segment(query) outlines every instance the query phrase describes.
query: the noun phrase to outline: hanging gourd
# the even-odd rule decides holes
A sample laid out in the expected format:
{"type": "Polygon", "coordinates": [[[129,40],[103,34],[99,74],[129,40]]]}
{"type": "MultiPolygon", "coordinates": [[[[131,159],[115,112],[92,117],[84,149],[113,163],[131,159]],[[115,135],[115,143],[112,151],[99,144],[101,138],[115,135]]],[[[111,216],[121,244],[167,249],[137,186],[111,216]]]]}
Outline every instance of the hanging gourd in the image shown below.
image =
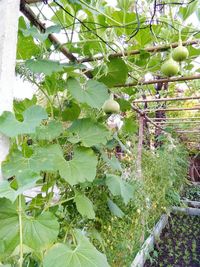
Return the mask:
{"type": "Polygon", "coordinates": [[[189,52],[187,48],[182,45],[181,33],[179,31],[179,43],[178,47],[175,48],[172,52],[172,57],[175,61],[180,62],[185,60],[189,56],[189,52]]]}
{"type": "Polygon", "coordinates": [[[179,62],[183,61],[188,58],[189,53],[187,48],[181,45],[177,46],[179,47],[176,47],[172,53],[172,56],[175,61],[179,62]]]}
{"type": "Polygon", "coordinates": [[[119,113],[120,111],[120,107],[117,101],[114,100],[113,95],[114,94],[111,94],[109,99],[105,101],[105,102],[102,107],[102,110],[106,113],[108,114],[113,113],[119,113]]]}
{"type": "Polygon", "coordinates": [[[161,71],[164,75],[168,77],[176,75],[179,71],[179,66],[177,62],[173,60],[173,59],[170,55],[170,58],[164,62],[162,66],[161,67],[161,71]]]}

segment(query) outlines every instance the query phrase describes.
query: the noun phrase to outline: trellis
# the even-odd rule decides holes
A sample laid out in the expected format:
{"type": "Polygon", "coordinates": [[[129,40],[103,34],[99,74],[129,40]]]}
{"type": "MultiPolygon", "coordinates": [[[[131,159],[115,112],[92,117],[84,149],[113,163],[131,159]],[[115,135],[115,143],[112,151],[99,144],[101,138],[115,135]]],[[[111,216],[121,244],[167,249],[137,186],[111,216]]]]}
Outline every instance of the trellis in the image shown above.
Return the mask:
{"type": "MultiPolygon", "coordinates": [[[[198,95],[197,97],[173,98],[149,99],[141,100],[137,100],[133,101],[132,109],[138,113],[139,117],[139,131],[138,154],[138,158],[137,165],[139,173],[139,176],[141,176],[141,158],[144,128],[144,122],[145,120],[155,127],[162,131],[166,130],[162,127],[166,124],[170,124],[171,123],[165,121],[171,118],[165,118],[165,120],[161,122],[155,118],[150,118],[147,114],[157,111],[161,111],[168,112],[173,111],[196,110],[200,110],[200,106],[198,107],[178,108],[174,107],[170,108],[144,109],[143,110],[134,105],[138,103],[150,103],[154,102],[156,103],[164,101],[164,102],[173,101],[184,101],[191,100],[200,99],[198,95]]],[[[17,1],[7,1],[3,0],[1,3],[0,8],[2,15],[7,8],[13,17],[13,23],[16,27],[12,29],[12,31],[8,32],[9,28],[5,27],[6,34],[12,36],[16,40],[17,33],[17,28],[18,10],[20,5],[20,10],[27,19],[42,32],[45,32],[46,28],[33,12],[29,5],[30,4],[41,2],[48,4],[48,1],[44,0],[21,0],[21,2],[17,1]],[[12,8],[13,12],[11,12],[11,2],[15,2],[15,4],[12,8]]],[[[184,81],[200,79],[200,74],[198,75],[155,79],[149,81],[145,81],[144,79],[124,84],[120,84],[113,86],[118,88],[123,87],[131,87],[141,85],[141,86],[159,83],[168,83],[180,81],[184,81]]],[[[52,44],[56,46],[59,51],[64,55],[72,62],[82,63],[95,61],[104,60],[104,55],[84,58],[77,58],[65,48],[53,34],[49,34],[48,37],[52,44]]],[[[172,44],[150,47],[143,49],[145,51],[150,53],[155,52],[160,52],[168,50],[168,49],[178,47],[178,42],[172,44]]],[[[134,50],[129,52],[119,53],[114,53],[109,55],[110,58],[121,57],[128,57],[140,54],[140,50],[134,50]]],[[[184,41],[183,44],[185,46],[199,44],[199,40],[184,41]]],[[[171,124],[189,123],[193,123],[198,124],[200,121],[184,121],[180,117],[178,122],[174,121],[175,122],[171,124]]],[[[93,76],[90,70],[85,69],[83,72],[90,80],[93,76]]],[[[15,42],[5,42],[7,43],[12,43],[12,51],[16,51],[16,41],[15,42]]],[[[14,57],[8,61],[11,66],[14,66],[14,57]]],[[[11,110],[8,106],[3,108],[3,110],[11,110]]],[[[4,144],[0,144],[1,151],[4,145],[5,147],[5,139],[4,144]]],[[[194,118],[189,118],[183,118],[187,120],[191,120],[194,118]]],[[[0,157],[0,162],[5,158],[5,152],[2,160],[0,157]]],[[[12,69],[12,75],[14,75],[14,69],[12,69]]],[[[2,70],[0,65],[0,75],[2,70]]],[[[8,143],[6,146],[8,150],[8,143]]],[[[1,52],[1,46],[0,49],[1,52]]]]}

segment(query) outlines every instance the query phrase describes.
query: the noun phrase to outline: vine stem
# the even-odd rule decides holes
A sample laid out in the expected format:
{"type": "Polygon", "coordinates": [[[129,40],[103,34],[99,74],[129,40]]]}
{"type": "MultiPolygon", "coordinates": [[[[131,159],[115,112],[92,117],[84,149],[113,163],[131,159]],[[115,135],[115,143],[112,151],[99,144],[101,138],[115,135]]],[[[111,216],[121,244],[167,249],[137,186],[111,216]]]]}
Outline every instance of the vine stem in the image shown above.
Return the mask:
{"type": "Polygon", "coordinates": [[[23,265],[23,233],[22,218],[22,206],[21,195],[19,195],[18,200],[18,210],[19,224],[20,240],[20,247],[19,245],[20,252],[19,267],[22,267],[23,265]]]}
{"type": "Polygon", "coordinates": [[[69,198],[62,201],[57,202],[52,204],[53,205],[49,204],[51,205],[48,204],[45,208],[44,206],[43,212],[44,212],[50,208],[55,206],[64,204],[65,203],[74,199],[75,197],[76,196],[69,198]]]}

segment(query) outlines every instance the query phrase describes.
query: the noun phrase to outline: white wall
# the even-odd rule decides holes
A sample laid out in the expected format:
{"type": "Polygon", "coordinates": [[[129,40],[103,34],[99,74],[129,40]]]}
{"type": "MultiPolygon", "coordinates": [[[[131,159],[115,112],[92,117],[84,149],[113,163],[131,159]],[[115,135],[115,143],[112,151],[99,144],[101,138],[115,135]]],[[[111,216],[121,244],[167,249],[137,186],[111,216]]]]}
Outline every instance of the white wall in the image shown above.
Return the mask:
{"type": "MultiPolygon", "coordinates": [[[[0,115],[4,110],[12,111],[13,93],[13,88],[15,77],[15,68],[16,52],[17,34],[18,24],[19,8],[20,0],[0,0],[0,29],[1,27],[0,36],[0,115]]],[[[9,148],[9,140],[4,136],[0,135],[0,164],[5,158],[8,152],[9,148]]],[[[0,170],[0,179],[2,179],[1,168],[0,170]]]]}

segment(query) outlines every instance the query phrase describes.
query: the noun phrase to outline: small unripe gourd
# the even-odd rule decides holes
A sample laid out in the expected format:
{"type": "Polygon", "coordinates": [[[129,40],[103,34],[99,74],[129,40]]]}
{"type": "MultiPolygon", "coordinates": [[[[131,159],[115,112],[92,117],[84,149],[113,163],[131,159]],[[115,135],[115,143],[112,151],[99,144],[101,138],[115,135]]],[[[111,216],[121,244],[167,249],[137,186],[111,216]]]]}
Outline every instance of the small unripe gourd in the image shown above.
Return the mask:
{"type": "Polygon", "coordinates": [[[116,102],[113,98],[113,94],[111,94],[109,99],[105,101],[102,107],[102,110],[106,113],[108,114],[113,113],[119,113],[120,111],[120,107],[118,103],[119,102],[116,102]]]}
{"type": "Polygon", "coordinates": [[[175,48],[172,53],[172,57],[175,61],[180,62],[186,59],[187,59],[187,58],[189,55],[188,49],[186,47],[182,46],[182,42],[180,39],[178,47],[175,48]]]}
{"type": "Polygon", "coordinates": [[[169,77],[172,76],[176,75],[179,71],[179,67],[178,63],[171,58],[167,60],[166,60],[161,67],[161,71],[164,75],[169,77]]]}

